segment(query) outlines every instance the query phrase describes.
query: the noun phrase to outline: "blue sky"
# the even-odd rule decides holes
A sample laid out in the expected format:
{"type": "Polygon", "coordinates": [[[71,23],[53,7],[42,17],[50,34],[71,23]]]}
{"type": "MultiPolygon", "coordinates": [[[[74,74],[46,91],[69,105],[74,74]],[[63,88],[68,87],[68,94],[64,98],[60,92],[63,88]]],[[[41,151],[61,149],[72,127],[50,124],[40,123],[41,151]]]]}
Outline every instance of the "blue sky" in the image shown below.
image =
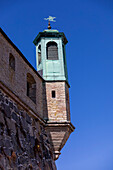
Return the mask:
{"type": "Polygon", "coordinates": [[[68,43],[66,48],[69,82],[71,86],[70,91],[71,118],[72,122],[76,127],[76,130],[71,135],[61,152],[61,155],[56,162],[58,170],[113,170],[113,0],[69,0],[71,1],[63,0],[56,0],[58,1],[51,0],[45,1],[31,0],[21,0],[17,1],[11,0],[0,0],[0,26],[22,52],[31,64],[35,67],[35,45],[32,43],[37,34],[47,28],[47,22],[42,19],[49,16],[49,15],[56,16],[56,23],[52,23],[52,28],[58,29],[59,31],[64,32],[69,42],[68,43]]]}

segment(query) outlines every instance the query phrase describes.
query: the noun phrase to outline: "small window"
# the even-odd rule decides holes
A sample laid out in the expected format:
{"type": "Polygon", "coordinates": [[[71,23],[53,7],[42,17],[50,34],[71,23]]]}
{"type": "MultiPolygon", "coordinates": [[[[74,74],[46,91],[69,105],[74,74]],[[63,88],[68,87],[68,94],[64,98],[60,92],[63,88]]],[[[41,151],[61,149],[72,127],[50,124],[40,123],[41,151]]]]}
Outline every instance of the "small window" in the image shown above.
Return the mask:
{"type": "Polygon", "coordinates": [[[28,73],[27,76],[27,95],[35,104],[36,102],[36,83],[32,75],[28,73]]]}
{"type": "Polygon", "coordinates": [[[42,64],[41,63],[41,54],[42,53],[38,52],[38,65],[42,64]]]}
{"type": "Polygon", "coordinates": [[[14,70],[15,72],[15,58],[14,57],[10,52],[9,57],[9,64],[10,68],[14,70]]]}
{"type": "Polygon", "coordinates": [[[38,65],[42,64],[41,63],[41,45],[39,45],[38,50],[38,65]]]}
{"type": "Polygon", "coordinates": [[[65,46],[64,45],[62,46],[63,50],[63,54],[64,62],[64,67],[66,65],[65,54],[65,46]]]}
{"type": "Polygon", "coordinates": [[[55,98],[56,96],[55,91],[52,91],[52,98],[55,98]]]}
{"type": "Polygon", "coordinates": [[[48,42],[47,45],[46,49],[47,55],[47,59],[50,60],[58,60],[58,50],[57,43],[55,42],[48,42]]]}

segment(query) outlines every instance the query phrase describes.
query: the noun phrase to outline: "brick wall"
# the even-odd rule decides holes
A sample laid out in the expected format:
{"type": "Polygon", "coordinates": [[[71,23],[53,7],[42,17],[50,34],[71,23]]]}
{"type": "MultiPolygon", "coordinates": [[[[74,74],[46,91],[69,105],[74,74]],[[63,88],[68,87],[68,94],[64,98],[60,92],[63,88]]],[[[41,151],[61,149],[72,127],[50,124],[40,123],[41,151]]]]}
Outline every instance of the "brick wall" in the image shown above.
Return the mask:
{"type": "Polygon", "coordinates": [[[50,121],[67,121],[67,118],[70,119],[69,116],[70,111],[69,110],[69,97],[68,98],[66,101],[66,96],[69,96],[69,92],[68,91],[68,87],[65,82],[46,82],[46,93],[47,101],[47,105],[48,111],[47,109],[48,115],[49,122],[50,121]],[[52,98],[52,91],[55,91],[55,98],[52,98]]]}
{"type": "Polygon", "coordinates": [[[69,88],[67,84],[65,84],[65,88],[66,102],[66,106],[67,116],[67,120],[70,121],[70,106],[69,93],[69,88]]]}
{"type": "Polygon", "coordinates": [[[34,71],[24,60],[20,55],[12,46],[4,37],[0,32],[0,81],[1,81],[16,95],[22,100],[29,106],[33,109],[33,111],[42,117],[43,117],[43,81],[34,71]],[[30,73],[33,77],[36,82],[36,105],[27,95],[27,73],[30,73]],[[9,62],[9,56],[10,52],[15,58],[15,71],[10,67],[9,62]]]}

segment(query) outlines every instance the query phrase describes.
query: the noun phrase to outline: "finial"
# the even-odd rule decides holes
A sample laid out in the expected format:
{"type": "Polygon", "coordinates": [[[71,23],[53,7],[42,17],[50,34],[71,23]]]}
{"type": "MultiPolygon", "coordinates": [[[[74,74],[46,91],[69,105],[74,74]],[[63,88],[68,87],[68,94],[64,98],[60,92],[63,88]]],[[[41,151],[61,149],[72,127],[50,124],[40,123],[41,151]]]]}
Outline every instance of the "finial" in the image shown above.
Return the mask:
{"type": "Polygon", "coordinates": [[[51,29],[50,21],[48,21],[48,29],[51,29]]]}
{"type": "Polygon", "coordinates": [[[48,29],[51,29],[50,21],[55,22],[57,21],[54,20],[56,17],[49,16],[48,18],[44,18],[44,20],[48,20],[48,29]]]}

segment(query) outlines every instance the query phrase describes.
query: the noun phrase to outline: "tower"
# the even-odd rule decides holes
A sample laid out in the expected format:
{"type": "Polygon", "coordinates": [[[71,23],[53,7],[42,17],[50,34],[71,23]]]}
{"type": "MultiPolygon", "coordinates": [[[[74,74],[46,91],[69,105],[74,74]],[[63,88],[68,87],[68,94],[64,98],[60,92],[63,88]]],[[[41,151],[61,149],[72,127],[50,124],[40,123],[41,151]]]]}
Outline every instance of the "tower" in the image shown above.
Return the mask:
{"type": "Polygon", "coordinates": [[[42,77],[46,80],[52,81],[57,80],[64,80],[68,81],[67,72],[66,61],[65,50],[65,46],[67,42],[67,40],[64,34],[65,33],[60,32],[56,30],[55,30],[47,29],[49,30],[44,30],[44,31],[39,33],[37,37],[35,38],[34,43],[36,46],[36,56],[37,66],[37,70],[42,77]]]}
{"type": "Polygon", "coordinates": [[[52,30],[49,23],[48,29],[43,31],[38,34],[34,41],[34,43],[36,47],[36,57],[37,69],[38,73],[42,76],[45,82],[44,85],[45,88],[46,106],[47,109],[44,114],[44,118],[47,122],[47,124],[46,128],[50,135],[52,143],[54,150],[54,159],[57,159],[60,153],[60,151],[66,142],[70,134],[74,129],[74,126],[71,124],[70,119],[70,114],[69,93],[69,88],[67,70],[65,46],[68,42],[63,32],[59,32],[58,30],[52,30]]]}

